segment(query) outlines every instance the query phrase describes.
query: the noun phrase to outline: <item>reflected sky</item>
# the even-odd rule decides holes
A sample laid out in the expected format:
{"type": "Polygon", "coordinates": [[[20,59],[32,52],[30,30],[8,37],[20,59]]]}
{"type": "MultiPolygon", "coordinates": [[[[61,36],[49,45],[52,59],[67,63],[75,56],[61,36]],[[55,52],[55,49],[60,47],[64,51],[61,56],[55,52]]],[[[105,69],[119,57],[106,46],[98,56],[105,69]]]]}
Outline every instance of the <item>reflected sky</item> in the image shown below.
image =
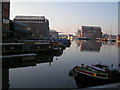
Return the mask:
{"type": "MultiPolygon", "coordinates": [[[[109,66],[112,64],[113,64],[115,68],[118,68],[118,48],[120,48],[116,46],[115,43],[112,43],[90,42],[85,41],[81,43],[75,43],[78,42],[82,42],[80,41],[73,41],[70,47],[66,48],[63,52],[62,55],[58,56],[47,57],[39,56],[39,59],[35,58],[34,62],[37,62],[36,65],[32,66],[20,67],[14,68],[10,68],[9,71],[9,78],[10,88],[77,88],[74,78],[73,78],[69,76],[69,72],[74,66],[84,64],[89,65],[99,63],[105,64],[109,66]],[[99,51],[98,48],[94,48],[92,47],[96,47],[97,44],[99,47],[99,51]],[[81,47],[81,46],[85,48],[84,49],[82,52],[81,47]],[[89,52],[89,48],[91,48],[94,50],[90,51],[89,52]],[[90,44],[91,46],[88,45],[90,44]],[[84,47],[87,46],[86,48],[84,47]],[[95,50],[96,49],[98,50],[95,50]]],[[[22,64],[25,62],[21,63],[22,64]]]]}

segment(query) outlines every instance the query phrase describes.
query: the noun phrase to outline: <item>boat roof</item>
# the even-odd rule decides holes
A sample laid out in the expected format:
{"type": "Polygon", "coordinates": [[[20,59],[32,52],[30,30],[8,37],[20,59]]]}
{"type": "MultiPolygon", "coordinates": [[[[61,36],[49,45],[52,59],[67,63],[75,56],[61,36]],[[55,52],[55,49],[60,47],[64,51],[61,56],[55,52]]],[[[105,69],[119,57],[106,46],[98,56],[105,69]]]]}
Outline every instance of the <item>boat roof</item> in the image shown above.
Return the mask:
{"type": "Polygon", "coordinates": [[[26,43],[2,43],[2,45],[24,45],[26,43]]]}
{"type": "Polygon", "coordinates": [[[87,66],[97,70],[104,71],[105,71],[105,70],[94,66],[90,65],[87,66]]]}

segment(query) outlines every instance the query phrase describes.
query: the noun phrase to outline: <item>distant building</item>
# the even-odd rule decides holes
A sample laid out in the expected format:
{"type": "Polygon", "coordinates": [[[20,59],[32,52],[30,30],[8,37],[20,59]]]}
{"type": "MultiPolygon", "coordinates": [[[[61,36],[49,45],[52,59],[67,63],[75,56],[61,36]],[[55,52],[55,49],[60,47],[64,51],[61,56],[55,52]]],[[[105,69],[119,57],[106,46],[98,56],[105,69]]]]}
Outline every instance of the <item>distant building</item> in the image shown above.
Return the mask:
{"type": "Polygon", "coordinates": [[[103,38],[108,39],[116,39],[116,35],[115,35],[103,34],[103,38]]]}
{"type": "Polygon", "coordinates": [[[102,38],[102,36],[101,27],[87,26],[82,26],[81,31],[81,37],[85,37],[90,39],[101,38],[102,38]]]}
{"type": "Polygon", "coordinates": [[[110,38],[109,34],[103,34],[103,38],[109,39],[110,38]]]}
{"type": "Polygon", "coordinates": [[[78,29],[78,35],[76,36],[81,37],[81,30],[78,29]]]}
{"type": "Polygon", "coordinates": [[[68,38],[69,40],[73,40],[73,36],[74,38],[73,34],[68,34],[68,38]]]}
{"type": "Polygon", "coordinates": [[[60,33],[59,38],[67,39],[68,37],[68,35],[62,34],[61,35],[60,33]]]}
{"type": "Polygon", "coordinates": [[[54,30],[50,30],[49,32],[49,36],[55,39],[56,39],[60,36],[58,36],[58,32],[54,30]]]}
{"type": "Polygon", "coordinates": [[[10,29],[11,29],[13,33],[11,33],[10,38],[14,40],[28,39],[32,37],[32,31],[30,31],[30,27],[28,25],[20,23],[10,20],[10,29]]]}
{"type": "Polygon", "coordinates": [[[2,38],[3,40],[7,40],[10,39],[9,36],[12,32],[9,28],[9,23],[10,9],[10,0],[7,0],[7,2],[2,2],[2,38]]]}
{"type": "Polygon", "coordinates": [[[46,37],[49,35],[49,21],[47,19],[46,20],[44,16],[16,16],[14,20],[17,22],[23,23],[29,25],[33,34],[34,39],[35,38],[46,37]]]}
{"type": "Polygon", "coordinates": [[[116,35],[110,35],[111,40],[112,39],[116,39],[116,35]]]}
{"type": "Polygon", "coordinates": [[[120,34],[119,33],[116,37],[116,40],[120,40],[120,34]]]}

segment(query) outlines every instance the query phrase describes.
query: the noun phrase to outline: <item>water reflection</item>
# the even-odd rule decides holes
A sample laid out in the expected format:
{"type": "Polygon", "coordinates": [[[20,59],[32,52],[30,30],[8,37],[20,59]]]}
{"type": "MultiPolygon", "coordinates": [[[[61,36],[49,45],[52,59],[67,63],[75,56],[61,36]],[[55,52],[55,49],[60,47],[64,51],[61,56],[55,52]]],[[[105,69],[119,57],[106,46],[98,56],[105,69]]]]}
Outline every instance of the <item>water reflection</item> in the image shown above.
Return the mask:
{"type": "Polygon", "coordinates": [[[4,89],[8,89],[10,87],[9,78],[9,69],[21,68],[30,67],[36,66],[38,64],[44,63],[48,63],[50,66],[53,61],[53,58],[56,57],[57,58],[61,56],[63,52],[63,50],[62,50],[56,53],[52,53],[48,55],[41,54],[36,56],[23,57],[9,58],[3,58],[2,61],[2,88],[4,89]]]}
{"type": "Polygon", "coordinates": [[[115,45],[118,47],[120,47],[120,43],[118,42],[117,41],[115,45]]]}
{"type": "Polygon", "coordinates": [[[76,42],[78,47],[80,47],[80,51],[86,51],[95,52],[99,52],[102,45],[102,42],[98,42],[95,40],[92,41],[88,40],[77,40],[76,42]]]}
{"type": "MultiPolygon", "coordinates": [[[[69,49],[69,47],[64,50],[64,53],[63,51],[56,53],[50,53],[46,55],[41,53],[35,57],[14,58],[4,59],[3,60],[3,83],[4,87],[5,87],[9,86],[9,88],[75,88],[80,87],[78,88],[84,87],[86,86],[84,81],[80,82],[80,77],[76,77],[74,78],[69,76],[68,74],[69,70],[73,68],[74,66],[83,64],[88,65],[90,65],[98,63],[99,60],[101,60],[101,64],[109,65],[113,64],[114,66],[114,67],[118,68],[118,63],[120,63],[120,61],[118,62],[118,48],[114,43],[104,42],[106,43],[101,42],[91,41],[84,41],[76,40],[78,41],[73,41],[69,49]],[[76,50],[76,45],[79,48],[77,49],[76,50]]],[[[94,86],[97,84],[90,83],[94,86]]],[[[91,85],[86,85],[89,86],[91,85]]]]}
{"type": "Polygon", "coordinates": [[[112,46],[120,47],[120,43],[118,42],[102,42],[103,45],[107,45],[112,46]]]}
{"type": "Polygon", "coordinates": [[[106,45],[113,46],[117,44],[114,42],[103,42],[103,45],[106,45]]]}

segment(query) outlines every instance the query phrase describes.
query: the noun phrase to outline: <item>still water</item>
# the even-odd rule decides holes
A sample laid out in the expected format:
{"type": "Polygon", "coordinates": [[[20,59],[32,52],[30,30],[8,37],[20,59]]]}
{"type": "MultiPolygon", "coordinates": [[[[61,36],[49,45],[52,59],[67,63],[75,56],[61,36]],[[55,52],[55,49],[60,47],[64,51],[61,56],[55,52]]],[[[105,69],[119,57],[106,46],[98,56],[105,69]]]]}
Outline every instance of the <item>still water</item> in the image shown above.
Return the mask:
{"type": "MultiPolygon", "coordinates": [[[[16,64],[12,62],[13,66],[8,67],[9,70],[8,75],[5,76],[8,77],[8,83],[10,84],[10,88],[78,88],[76,80],[72,77],[69,76],[69,72],[74,66],[83,64],[88,65],[99,63],[105,64],[109,66],[112,64],[114,65],[114,68],[119,69],[118,66],[118,65],[120,62],[118,60],[118,48],[119,48],[115,43],[105,42],[107,43],[92,41],[87,41],[75,40],[77,41],[72,41],[71,45],[57,55],[41,55],[41,54],[36,57],[35,58],[35,59],[25,62],[16,62],[16,64]]],[[[16,59],[11,59],[15,62],[16,59]]]]}

